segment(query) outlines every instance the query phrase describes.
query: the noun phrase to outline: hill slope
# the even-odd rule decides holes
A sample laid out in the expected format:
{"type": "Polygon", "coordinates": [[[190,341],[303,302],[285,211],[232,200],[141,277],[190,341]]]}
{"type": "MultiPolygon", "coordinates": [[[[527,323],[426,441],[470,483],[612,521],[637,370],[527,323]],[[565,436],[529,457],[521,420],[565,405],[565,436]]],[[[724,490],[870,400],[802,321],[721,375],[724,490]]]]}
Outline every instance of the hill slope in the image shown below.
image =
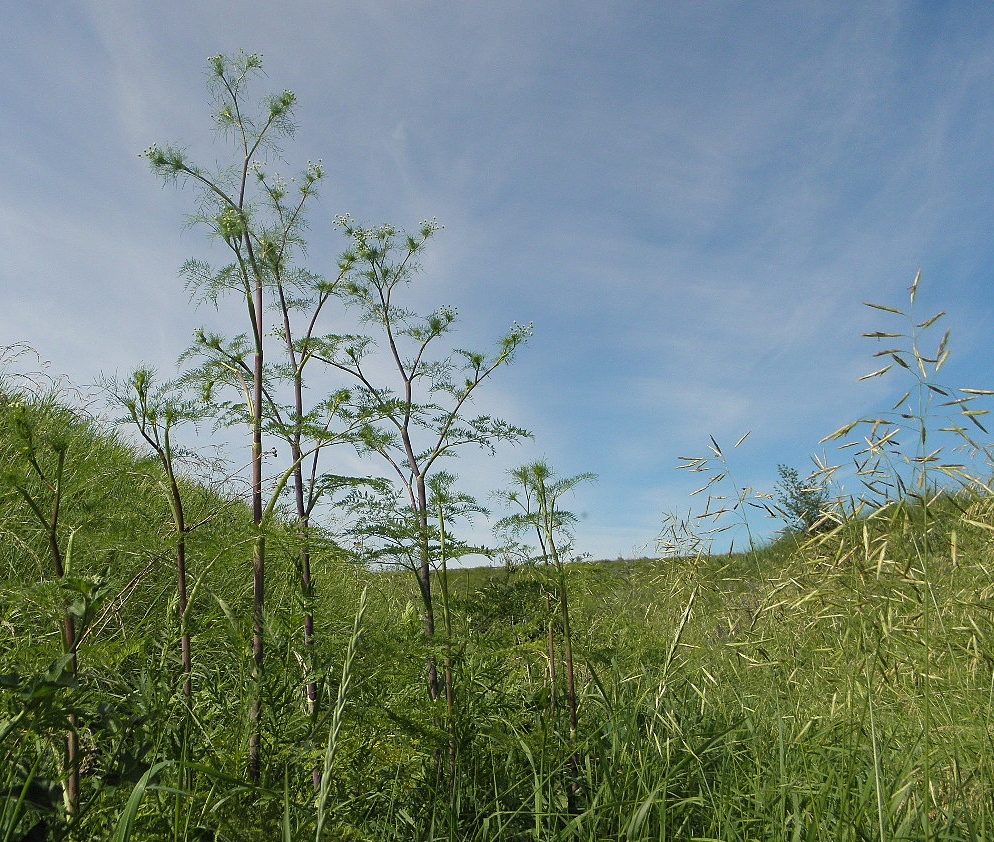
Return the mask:
{"type": "Polygon", "coordinates": [[[566,565],[562,588],[553,567],[452,571],[438,596],[439,631],[427,644],[413,578],[403,572],[373,575],[351,564],[326,540],[316,557],[317,651],[309,654],[302,645],[294,531],[281,525],[272,530],[266,673],[259,679],[251,671],[250,517],[236,497],[189,482],[183,485],[197,529],[190,536],[193,699],[189,709],[183,699],[171,519],[158,467],[83,414],[44,397],[0,403],[0,588],[0,839],[80,838],[217,839],[315,838],[356,839],[985,839],[994,835],[994,748],[990,742],[994,672],[992,509],[989,500],[938,500],[929,511],[899,505],[806,542],[790,538],[754,555],[566,565]],[[244,779],[248,708],[258,696],[264,703],[265,770],[259,787],[244,779]],[[575,730],[566,703],[563,593],[570,612],[579,705],[575,730]],[[76,735],[82,776],[77,812],[66,810],[68,731],[76,735]],[[451,667],[451,697],[432,701],[425,691],[426,660],[451,667]],[[66,656],[65,617],[75,620],[77,674],[66,656]],[[302,688],[316,678],[322,690],[316,710],[308,709],[302,688]],[[367,591],[358,634],[351,625],[367,591]],[[328,787],[314,797],[314,774],[328,787]],[[57,492],[59,520],[50,530],[57,492]]]}

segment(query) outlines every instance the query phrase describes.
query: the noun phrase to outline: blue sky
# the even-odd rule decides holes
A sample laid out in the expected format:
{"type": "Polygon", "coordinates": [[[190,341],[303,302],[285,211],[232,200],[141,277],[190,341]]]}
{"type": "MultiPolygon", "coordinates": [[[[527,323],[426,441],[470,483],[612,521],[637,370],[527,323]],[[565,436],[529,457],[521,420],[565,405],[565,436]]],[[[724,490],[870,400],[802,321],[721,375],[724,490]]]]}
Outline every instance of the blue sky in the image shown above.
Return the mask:
{"type": "Polygon", "coordinates": [[[994,302],[994,8],[983,3],[316,2],[21,2],[1,1],[7,36],[0,61],[0,344],[24,341],[81,385],[146,361],[171,373],[195,326],[223,323],[223,315],[190,306],[177,272],[184,259],[222,254],[183,221],[194,196],[157,183],[138,154],[152,143],[179,143],[206,164],[224,157],[211,129],[205,84],[207,56],[241,49],[263,53],[266,73],[257,94],[289,88],[297,94],[299,131],[285,149],[288,174],[320,157],[329,172],[309,230],[309,267],[330,272],[342,243],[331,223],[336,214],[408,227],[433,216],[444,226],[425,258],[414,303],[459,307],[459,345],[486,348],[515,321],[535,323],[535,336],[516,362],[482,392],[477,406],[534,431],[535,441],[487,458],[470,453],[454,468],[480,497],[501,484],[507,468],[544,456],[563,474],[593,471],[600,479],[577,495],[578,549],[603,557],[630,556],[655,539],[662,511],[687,511],[696,479],[674,470],[678,456],[704,455],[711,434],[727,448],[750,429],[753,434],[730,458],[737,483],[771,490],[780,461],[805,470],[822,437],[853,418],[884,409],[904,390],[898,381],[855,382],[874,367],[874,343],[859,334],[892,325],[860,302],[904,306],[915,271],[922,270],[921,315],[947,309],[953,355],[944,380],[954,386],[991,387],[994,302]]]}

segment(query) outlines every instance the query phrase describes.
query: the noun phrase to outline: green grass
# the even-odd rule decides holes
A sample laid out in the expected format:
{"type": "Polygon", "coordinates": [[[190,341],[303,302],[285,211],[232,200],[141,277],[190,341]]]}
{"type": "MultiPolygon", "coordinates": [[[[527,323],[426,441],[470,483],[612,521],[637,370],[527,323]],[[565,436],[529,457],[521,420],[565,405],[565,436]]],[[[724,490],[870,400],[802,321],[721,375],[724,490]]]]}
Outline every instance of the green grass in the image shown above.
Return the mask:
{"type": "MultiPolygon", "coordinates": [[[[987,499],[939,498],[927,512],[901,505],[807,541],[788,537],[753,554],[682,559],[568,564],[580,695],[578,743],[574,768],[562,686],[553,707],[548,679],[549,582],[543,569],[450,571],[454,656],[454,759],[450,762],[445,707],[427,702],[424,672],[426,649],[413,579],[408,574],[368,574],[326,540],[316,554],[317,673],[323,697],[316,717],[307,713],[293,529],[274,528],[267,612],[263,780],[253,787],[244,775],[250,698],[251,582],[248,512],[234,496],[190,482],[191,520],[210,519],[190,537],[194,702],[188,710],[183,700],[168,508],[153,465],[93,421],[56,403],[31,407],[39,431],[65,439],[68,469],[60,541],[71,558],[68,580],[55,580],[43,534],[11,483],[31,476],[9,430],[10,403],[0,409],[0,454],[8,479],[0,500],[0,839],[283,840],[980,840],[994,838],[994,626],[994,507],[987,499]],[[72,817],[64,811],[65,735],[70,712],[76,716],[82,756],[80,808],[72,817]],[[68,674],[58,626],[67,606],[76,613],[82,636],[77,677],[68,674]],[[324,790],[314,794],[313,768],[324,768],[324,790]],[[360,628],[354,626],[362,590],[368,594],[360,628]]],[[[48,491],[36,481],[30,492],[43,500],[48,491]]],[[[52,460],[42,435],[39,459],[52,460]]]]}

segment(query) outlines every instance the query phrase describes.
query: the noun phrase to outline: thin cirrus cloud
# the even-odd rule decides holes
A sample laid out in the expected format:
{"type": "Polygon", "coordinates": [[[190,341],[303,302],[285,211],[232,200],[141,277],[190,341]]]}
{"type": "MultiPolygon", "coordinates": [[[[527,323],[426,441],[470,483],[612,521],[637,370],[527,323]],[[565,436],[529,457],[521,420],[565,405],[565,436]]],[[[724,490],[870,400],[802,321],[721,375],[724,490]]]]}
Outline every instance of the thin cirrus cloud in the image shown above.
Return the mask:
{"type": "Polygon", "coordinates": [[[17,5],[7,22],[15,37],[0,59],[0,161],[7,181],[0,202],[0,328],[6,341],[27,341],[80,384],[148,359],[168,369],[197,324],[223,321],[207,309],[193,310],[176,272],[188,256],[221,258],[199,231],[183,227],[193,195],[158,184],[138,156],[152,142],[178,142],[208,166],[224,155],[207,117],[206,56],[241,49],[264,53],[266,72],[258,91],[293,89],[299,97],[299,129],[279,167],[291,172],[320,156],[330,173],[309,233],[309,266],[330,270],[343,243],[331,224],[336,213],[409,227],[434,216],[444,225],[423,262],[417,306],[457,305],[462,321],[459,344],[487,348],[513,321],[535,321],[537,335],[479,404],[535,431],[534,444],[452,465],[478,495],[502,483],[508,467],[545,455],[565,474],[594,470],[601,480],[578,496],[580,548],[610,558],[650,542],[661,511],[686,510],[689,481],[672,470],[678,456],[703,451],[711,433],[725,444],[754,429],[734,458],[741,485],[770,484],[778,461],[803,467],[825,433],[893,398],[897,385],[853,382],[872,367],[874,346],[858,336],[883,324],[861,301],[901,306],[916,270],[924,269],[923,309],[947,309],[954,332],[950,379],[980,387],[993,362],[985,327],[991,316],[994,210],[989,195],[994,127],[994,13],[982,6],[863,5],[588,3],[414,4],[382,0],[348,4],[178,3],[17,5]]]}

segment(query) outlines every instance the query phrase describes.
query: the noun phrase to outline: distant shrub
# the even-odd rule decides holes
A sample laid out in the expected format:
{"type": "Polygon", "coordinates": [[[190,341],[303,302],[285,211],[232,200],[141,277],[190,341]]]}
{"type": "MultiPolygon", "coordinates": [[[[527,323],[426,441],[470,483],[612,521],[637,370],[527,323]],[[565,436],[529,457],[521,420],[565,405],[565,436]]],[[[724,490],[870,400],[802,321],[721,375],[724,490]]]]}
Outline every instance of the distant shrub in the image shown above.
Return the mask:
{"type": "Polygon", "coordinates": [[[802,480],[797,470],[783,464],[778,464],[777,469],[780,479],[776,484],[777,500],[777,508],[787,527],[787,531],[815,532],[826,522],[825,513],[829,503],[829,495],[824,485],[817,482],[810,477],[802,480]]]}

